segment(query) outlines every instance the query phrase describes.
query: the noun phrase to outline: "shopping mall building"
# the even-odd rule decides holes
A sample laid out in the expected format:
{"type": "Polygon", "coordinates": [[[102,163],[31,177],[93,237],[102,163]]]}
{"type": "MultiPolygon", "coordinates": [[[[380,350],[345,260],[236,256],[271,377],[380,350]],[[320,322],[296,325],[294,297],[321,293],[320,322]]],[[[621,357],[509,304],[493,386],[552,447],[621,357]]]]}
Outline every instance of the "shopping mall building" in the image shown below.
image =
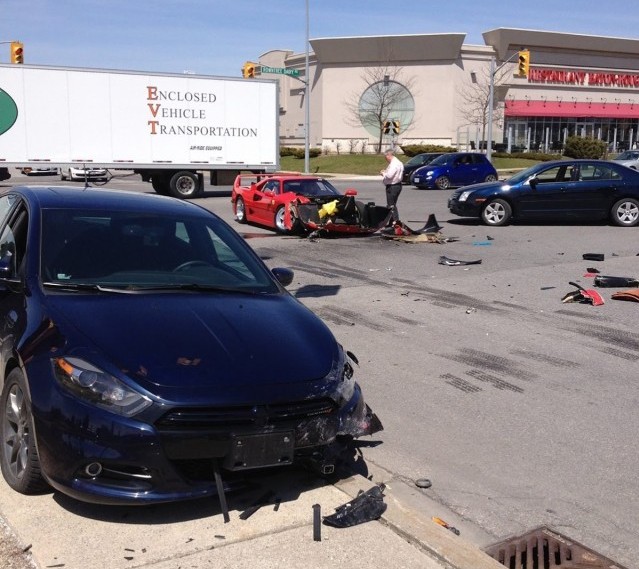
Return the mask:
{"type": "MultiPolygon", "coordinates": [[[[608,142],[611,149],[620,150],[636,146],[639,132],[639,40],[509,28],[498,28],[483,33],[485,45],[464,44],[464,33],[324,38],[310,40],[309,66],[310,84],[310,146],[333,152],[375,152],[381,139],[383,148],[391,144],[430,143],[455,146],[461,149],[478,148],[487,138],[487,105],[492,75],[494,101],[492,139],[498,149],[559,151],[568,136],[592,137],[608,142]],[[522,48],[531,52],[528,77],[517,76],[518,53],[522,48]],[[399,134],[380,134],[379,110],[398,125],[399,134]]],[[[272,49],[258,58],[262,69],[282,70],[299,76],[280,73],[263,73],[262,78],[277,78],[280,83],[280,141],[282,146],[303,146],[305,139],[305,84],[306,54],[272,49]]]]}

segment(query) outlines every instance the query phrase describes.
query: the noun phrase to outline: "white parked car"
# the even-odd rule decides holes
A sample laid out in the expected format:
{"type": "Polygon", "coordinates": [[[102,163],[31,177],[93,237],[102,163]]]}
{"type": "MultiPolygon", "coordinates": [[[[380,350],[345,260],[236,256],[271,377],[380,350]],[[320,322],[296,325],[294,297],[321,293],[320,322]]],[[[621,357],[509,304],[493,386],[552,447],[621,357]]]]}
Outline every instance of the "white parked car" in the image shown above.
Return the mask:
{"type": "Polygon", "coordinates": [[[88,168],[64,167],[60,169],[60,179],[63,180],[79,181],[90,180],[106,180],[107,176],[107,171],[103,168],[88,168]]]}
{"type": "Polygon", "coordinates": [[[627,150],[614,158],[614,161],[622,164],[635,170],[639,169],[639,150],[627,150]]]}

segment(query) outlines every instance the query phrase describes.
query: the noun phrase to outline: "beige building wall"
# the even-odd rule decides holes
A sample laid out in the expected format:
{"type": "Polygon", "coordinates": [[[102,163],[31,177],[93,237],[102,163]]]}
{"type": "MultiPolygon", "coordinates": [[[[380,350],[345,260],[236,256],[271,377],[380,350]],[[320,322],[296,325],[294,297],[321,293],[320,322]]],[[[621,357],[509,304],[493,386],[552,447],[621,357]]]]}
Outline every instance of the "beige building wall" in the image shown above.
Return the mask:
{"type": "MultiPolygon", "coordinates": [[[[485,45],[464,45],[465,33],[311,39],[310,66],[310,146],[328,152],[361,152],[365,140],[367,153],[377,151],[378,138],[364,128],[353,109],[367,86],[366,70],[386,68],[398,71],[397,81],[409,87],[414,103],[414,116],[411,125],[402,125],[399,137],[384,137],[383,147],[393,144],[432,143],[467,149],[486,138],[486,125],[466,118],[462,93],[472,88],[472,80],[488,81],[491,56],[495,58],[499,81],[494,84],[493,141],[516,140],[520,146],[526,137],[537,146],[549,143],[551,129],[554,139],[579,130],[582,122],[587,122],[585,135],[606,138],[617,137],[636,140],[639,133],[639,116],[633,105],[639,110],[639,85],[599,85],[533,80],[514,76],[518,49],[523,46],[531,50],[531,69],[545,71],[560,70],[633,75],[639,68],[639,40],[603,38],[556,32],[499,28],[484,33],[485,45]],[[555,124],[567,113],[569,103],[582,112],[607,119],[568,118],[569,126],[555,124]]],[[[280,81],[280,134],[282,146],[303,146],[305,133],[305,55],[285,50],[271,50],[258,58],[262,65],[300,70],[300,80],[284,75],[263,75],[280,81]]]]}

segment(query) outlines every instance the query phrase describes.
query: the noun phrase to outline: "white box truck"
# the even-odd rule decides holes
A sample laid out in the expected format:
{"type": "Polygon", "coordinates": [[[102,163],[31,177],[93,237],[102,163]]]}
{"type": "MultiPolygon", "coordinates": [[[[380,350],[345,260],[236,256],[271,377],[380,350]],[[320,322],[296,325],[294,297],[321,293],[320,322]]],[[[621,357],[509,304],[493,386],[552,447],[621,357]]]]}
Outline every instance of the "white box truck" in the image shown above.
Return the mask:
{"type": "Polygon", "coordinates": [[[117,169],[135,171],[159,193],[185,198],[196,197],[203,189],[206,172],[212,185],[230,184],[239,172],[269,173],[279,169],[278,85],[275,80],[231,78],[185,74],[173,74],[8,64],[0,64],[0,166],[117,169]]]}

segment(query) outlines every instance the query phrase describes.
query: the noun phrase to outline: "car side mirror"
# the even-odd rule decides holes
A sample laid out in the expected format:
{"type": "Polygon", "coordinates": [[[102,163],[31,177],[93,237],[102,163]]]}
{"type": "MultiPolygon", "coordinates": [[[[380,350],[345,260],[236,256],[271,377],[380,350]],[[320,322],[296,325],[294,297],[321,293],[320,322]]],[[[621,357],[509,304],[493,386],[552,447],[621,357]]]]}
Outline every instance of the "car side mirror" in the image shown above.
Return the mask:
{"type": "Polygon", "coordinates": [[[0,283],[13,284],[20,284],[21,282],[20,278],[16,275],[14,267],[13,256],[14,255],[8,254],[0,257],[0,283]]]}
{"type": "Polygon", "coordinates": [[[271,270],[272,273],[278,281],[281,284],[286,287],[291,284],[294,278],[294,271],[290,269],[281,267],[276,267],[271,270]]]}
{"type": "Polygon", "coordinates": [[[528,182],[530,186],[533,190],[536,189],[536,188],[538,184],[538,179],[535,177],[531,177],[528,182]]]}

